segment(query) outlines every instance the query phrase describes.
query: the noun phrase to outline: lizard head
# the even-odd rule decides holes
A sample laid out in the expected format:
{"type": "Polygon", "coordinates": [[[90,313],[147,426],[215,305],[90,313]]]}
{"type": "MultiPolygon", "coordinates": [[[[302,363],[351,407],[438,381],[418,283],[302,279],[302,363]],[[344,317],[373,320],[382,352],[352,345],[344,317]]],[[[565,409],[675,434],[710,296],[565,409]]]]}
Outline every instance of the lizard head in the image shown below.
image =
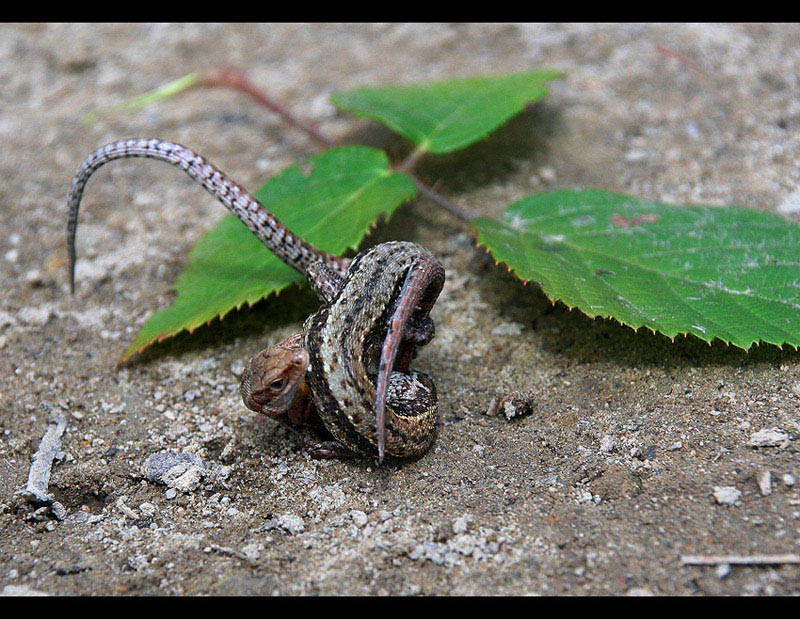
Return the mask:
{"type": "Polygon", "coordinates": [[[305,372],[309,364],[308,352],[302,346],[302,337],[298,333],[279,344],[267,348],[255,355],[248,361],[240,383],[240,391],[244,404],[248,409],[277,418],[288,412],[298,391],[298,387],[303,383],[305,372]]]}

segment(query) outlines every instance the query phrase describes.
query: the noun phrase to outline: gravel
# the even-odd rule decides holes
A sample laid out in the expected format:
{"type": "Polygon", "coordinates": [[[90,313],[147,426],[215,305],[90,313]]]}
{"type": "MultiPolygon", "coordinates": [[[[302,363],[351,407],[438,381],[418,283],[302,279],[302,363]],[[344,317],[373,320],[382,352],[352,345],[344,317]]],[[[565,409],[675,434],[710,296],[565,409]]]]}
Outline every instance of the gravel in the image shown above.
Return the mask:
{"type": "Polygon", "coordinates": [[[84,116],[203,67],[241,66],[262,86],[338,140],[372,144],[402,155],[405,146],[386,130],[334,111],[326,100],[332,90],[542,67],[565,69],[546,98],[464,152],[425,158],[419,173],[473,214],[497,218],[511,201],[549,189],[595,187],[674,203],[735,204],[782,213],[794,222],[800,182],[799,48],[796,25],[308,24],[22,24],[0,26],[0,177],[0,284],[0,592],[126,595],[537,594],[721,595],[800,594],[800,567],[735,567],[722,579],[713,567],[680,566],[682,554],[797,554],[800,524],[797,450],[800,356],[765,344],[746,353],[727,346],[634,331],[550,302],[533,282],[525,286],[473,244],[465,228],[425,201],[404,206],[371,233],[366,245],[397,238],[421,242],[443,259],[448,279],[433,312],[437,336],[414,363],[436,380],[441,412],[435,445],[425,456],[410,462],[312,461],[291,432],[243,407],[237,383],[249,356],[299,330],[315,303],[311,294],[295,288],[158,346],[135,362],[118,368],[116,363],[148,316],[174,298],[170,289],[193,246],[225,213],[221,206],[172,167],[136,161],[108,165],[91,180],[80,217],[76,295],[68,294],[63,201],[79,162],[97,145],[126,136],[156,136],[193,146],[250,189],[317,150],[316,145],[248,98],[228,91],[194,91],[137,112],[116,109],[88,124],[84,116]],[[14,495],[25,487],[31,462],[49,422],[39,402],[64,400],[69,412],[47,491],[66,511],[61,522],[14,495]],[[511,392],[524,396],[488,416],[489,402],[511,392]],[[755,477],[769,470],[772,492],[764,496],[755,477]]]}

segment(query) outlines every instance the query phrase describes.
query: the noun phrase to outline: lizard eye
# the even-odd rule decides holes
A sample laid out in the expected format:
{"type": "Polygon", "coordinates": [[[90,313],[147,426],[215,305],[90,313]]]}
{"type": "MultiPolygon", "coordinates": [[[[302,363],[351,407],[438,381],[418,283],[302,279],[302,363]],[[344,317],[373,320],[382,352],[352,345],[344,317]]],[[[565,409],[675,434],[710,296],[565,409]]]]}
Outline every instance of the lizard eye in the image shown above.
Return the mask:
{"type": "Polygon", "coordinates": [[[269,386],[272,390],[279,390],[284,386],[284,382],[285,382],[283,378],[271,382],[269,386]]]}

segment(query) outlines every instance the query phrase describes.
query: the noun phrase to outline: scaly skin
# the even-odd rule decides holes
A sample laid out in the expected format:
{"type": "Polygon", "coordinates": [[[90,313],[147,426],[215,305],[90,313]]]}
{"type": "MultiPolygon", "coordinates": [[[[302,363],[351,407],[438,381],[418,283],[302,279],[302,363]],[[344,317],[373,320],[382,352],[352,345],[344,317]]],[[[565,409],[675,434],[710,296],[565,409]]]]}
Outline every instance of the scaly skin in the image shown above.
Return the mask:
{"type": "Polygon", "coordinates": [[[444,283],[444,269],[429,250],[413,243],[396,241],[383,243],[358,254],[352,262],[338,292],[304,323],[304,344],[311,360],[307,379],[320,417],[336,440],[352,451],[379,456],[411,457],[425,453],[434,437],[437,414],[435,387],[425,375],[416,375],[406,386],[404,392],[395,394],[396,406],[386,405],[392,369],[404,372],[418,344],[405,338],[404,328],[412,317],[418,324],[424,323],[444,283]]]}
{"type": "Polygon", "coordinates": [[[68,202],[67,238],[70,286],[74,293],[75,239],[79,206],[87,181],[100,166],[117,159],[143,157],[165,161],[181,168],[234,213],[277,258],[304,275],[323,302],[323,306],[305,322],[304,332],[252,358],[239,388],[247,408],[280,417],[294,427],[312,425],[318,418],[338,443],[318,446],[328,456],[353,452],[402,457],[422,454],[433,441],[437,405],[435,387],[427,376],[407,371],[418,346],[428,343],[435,332],[428,314],[444,282],[444,268],[428,250],[412,243],[394,242],[381,244],[357,255],[352,261],[323,252],[292,233],[252,196],[199,155],[178,144],[155,139],[132,139],[111,143],[94,151],[82,164],[74,178],[68,202]],[[309,405],[308,390],[314,405],[309,405]]]}
{"type": "Polygon", "coordinates": [[[299,333],[291,336],[282,342],[266,349],[251,358],[246,367],[240,383],[240,392],[245,406],[249,409],[269,416],[277,420],[294,425],[301,425],[307,421],[310,401],[308,389],[305,380],[305,373],[309,364],[308,354],[302,346],[303,335],[299,333]]]}
{"type": "Polygon", "coordinates": [[[179,167],[200,184],[243,222],[266,247],[285,263],[306,276],[308,266],[314,262],[321,261],[329,266],[333,271],[343,275],[349,263],[349,259],[337,257],[318,249],[292,233],[249,193],[202,157],[182,145],[157,139],[129,139],[108,144],[95,150],[82,164],[74,177],[68,203],[67,242],[69,257],[69,276],[71,290],[74,294],[75,240],[79,207],[85,186],[92,174],[100,167],[113,160],[136,157],[155,159],[167,162],[179,167]]]}

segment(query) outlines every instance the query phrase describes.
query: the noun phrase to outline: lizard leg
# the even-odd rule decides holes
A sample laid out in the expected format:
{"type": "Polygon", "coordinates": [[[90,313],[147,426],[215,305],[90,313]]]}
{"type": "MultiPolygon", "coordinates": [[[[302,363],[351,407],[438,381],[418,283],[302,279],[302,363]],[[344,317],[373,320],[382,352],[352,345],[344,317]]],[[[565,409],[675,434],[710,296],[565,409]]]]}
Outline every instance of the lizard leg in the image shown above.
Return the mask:
{"type": "MultiPolygon", "coordinates": [[[[400,348],[405,328],[412,316],[419,322],[426,319],[444,283],[444,270],[439,262],[431,258],[425,258],[416,262],[409,270],[397,301],[382,348],[376,386],[376,402],[375,406],[376,426],[379,460],[383,459],[385,452],[385,413],[387,390],[391,373],[400,348]]],[[[407,364],[407,358],[402,361],[407,364]]]]}
{"type": "Polygon", "coordinates": [[[313,458],[320,459],[353,458],[360,457],[360,454],[348,449],[337,441],[333,440],[317,441],[304,435],[304,447],[313,458]]]}

